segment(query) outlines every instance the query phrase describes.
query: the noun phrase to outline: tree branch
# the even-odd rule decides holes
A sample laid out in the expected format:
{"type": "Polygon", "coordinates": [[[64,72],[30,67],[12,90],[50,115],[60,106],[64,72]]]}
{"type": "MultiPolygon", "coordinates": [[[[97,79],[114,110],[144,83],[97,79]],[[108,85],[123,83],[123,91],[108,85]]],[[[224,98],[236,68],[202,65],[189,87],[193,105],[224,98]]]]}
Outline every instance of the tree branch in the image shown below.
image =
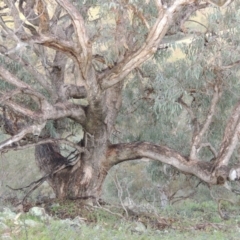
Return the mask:
{"type": "Polygon", "coordinates": [[[145,158],[162,162],[163,163],[168,164],[178,169],[178,170],[188,174],[194,175],[201,179],[205,182],[213,184],[217,184],[217,179],[211,177],[211,170],[213,163],[211,162],[206,162],[195,160],[190,160],[180,154],[176,151],[167,147],[160,145],[153,144],[148,142],[137,142],[133,143],[124,143],[116,144],[109,146],[107,154],[107,162],[110,166],[118,164],[125,161],[134,160],[145,158]]]}
{"type": "Polygon", "coordinates": [[[73,148],[74,148],[79,152],[77,153],[82,153],[89,154],[88,150],[86,148],[82,147],[75,143],[63,138],[58,138],[56,139],[50,138],[46,139],[40,140],[38,142],[34,143],[29,143],[22,145],[12,145],[4,146],[4,151],[13,150],[17,151],[18,150],[23,150],[32,147],[38,146],[43,144],[52,143],[57,144],[55,143],[60,143],[68,145],[73,148]]]}
{"type": "Polygon", "coordinates": [[[0,48],[0,53],[6,56],[7,55],[10,59],[15,61],[21,64],[21,66],[25,68],[28,72],[32,74],[34,78],[38,81],[43,88],[48,91],[48,93],[52,94],[52,88],[47,79],[44,75],[37,71],[35,67],[33,67],[31,63],[26,60],[22,58],[18,55],[14,53],[6,54],[6,51],[2,51],[4,50],[0,48]]]}
{"type": "Polygon", "coordinates": [[[208,129],[211,123],[216,110],[216,107],[222,93],[217,85],[217,83],[214,88],[214,93],[212,98],[211,103],[208,114],[202,127],[198,133],[192,138],[193,140],[190,155],[190,159],[197,159],[197,154],[199,150],[200,145],[203,139],[203,137],[208,129]]]}
{"type": "Polygon", "coordinates": [[[87,32],[85,27],[84,24],[84,20],[81,15],[77,10],[75,6],[73,6],[71,2],[67,0],[57,0],[57,1],[68,13],[70,15],[74,25],[76,32],[78,41],[81,47],[82,52],[81,53],[82,62],[83,66],[83,77],[87,78],[86,77],[86,76],[89,66],[91,60],[92,52],[92,47],[88,38],[87,32]]]}
{"type": "Polygon", "coordinates": [[[221,67],[222,71],[223,70],[229,69],[235,66],[240,64],[240,60],[237,61],[236,61],[233,63],[228,65],[222,66],[221,67]]]}
{"type": "Polygon", "coordinates": [[[226,126],[223,138],[216,162],[216,168],[217,168],[223,165],[228,165],[230,159],[233,152],[236,147],[237,143],[239,142],[240,126],[240,101],[238,101],[238,102],[234,108],[226,126]]]}
{"type": "Polygon", "coordinates": [[[81,58],[76,48],[75,48],[73,43],[69,41],[66,41],[58,39],[56,36],[53,36],[49,34],[47,35],[35,36],[31,39],[34,43],[49,47],[56,50],[63,52],[69,56],[71,58],[77,61],[78,64],[81,64],[81,58]]]}
{"type": "Polygon", "coordinates": [[[20,89],[24,94],[24,92],[37,98],[37,100],[33,99],[37,102],[39,101],[40,102],[46,106],[50,104],[48,102],[47,100],[44,95],[43,95],[32,88],[31,86],[20,80],[14,75],[7,70],[1,66],[0,67],[0,76],[1,76],[5,79],[3,80],[15,86],[20,89]]]}
{"type": "Polygon", "coordinates": [[[32,125],[25,128],[17,134],[10,138],[6,140],[1,143],[0,144],[0,151],[4,150],[4,148],[13,144],[23,139],[27,134],[40,135],[41,132],[44,127],[45,127],[46,121],[43,122],[38,124],[36,124],[32,125]]]}
{"type": "Polygon", "coordinates": [[[66,99],[72,98],[77,99],[86,98],[87,96],[87,92],[85,87],[83,86],[79,86],[71,84],[65,84],[61,86],[61,91],[63,95],[64,95],[66,99]]]}
{"type": "Polygon", "coordinates": [[[231,168],[225,165],[221,165],[213,175],[212,170],[215,165],[215,163],[186,158],[176,151],[165,146],[153,144],[148,142],[135,142],[133,143],[123,143],[110,145],[107,151],[107,160],[106,169],[110,169],[114,165],[118,164],[125,161],[136,160],[140,160],[146,158],[153,160],[159,161],[163,163],[168,164],[185,173],[186,174],[194,175],[205,182],[214,185],[221,184],[221,185],[226,183],[226,181],[235,181],[240,180],[240,166],[236,166],[231,168]]]}
{"type": "Polygon", "coordinates": [[[110,88],[112,86],[121,81],[134,69],[153,56],[153,55],[157,50],[160,42],[166,33],[174,17],[181,9],[181,7],[187,4],[191,4],[195,0],[176,0],[166,11],[162,8],[157,19],[157,20],[149,32],[148,36],[145,42],[141,48],[134,53],[127,57],[122,61],[117,64],[114,68],[105,72],[100,76],[100,80],[101,88],[104,89],[110,88]]]}

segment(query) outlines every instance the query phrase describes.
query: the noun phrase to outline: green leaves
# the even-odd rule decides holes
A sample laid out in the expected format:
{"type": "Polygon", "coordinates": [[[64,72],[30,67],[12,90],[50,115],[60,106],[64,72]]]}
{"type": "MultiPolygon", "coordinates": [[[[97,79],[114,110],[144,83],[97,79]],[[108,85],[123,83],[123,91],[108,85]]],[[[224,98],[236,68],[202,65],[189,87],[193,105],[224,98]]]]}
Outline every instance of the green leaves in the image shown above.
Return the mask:
{"type": "MultiPolygon", "coordinates": [[[[233,13],[234,9],[229,7],[225,12],[215,8],[206,12],[208,23],[207,27],[208,32],[196,35],[190,35],[189,41],[177,42],[173,42],[165,49],[159,49],[154,56],[154,59],[147,61],[141,68],[143,77],[141,78],[133,73],[131,80],[124,89],[123,114],[128,114],[125,118],[122,114],[119,120],[119,126],[125,127],[126,131],[124,135],[128,139],[155,141],[180,150],[183,154],[188,154],[191,143],[191,139],[193,131],[192,121],[189,111],[196,117],[200,125],[203,124],[208,114],[211,101],[215,90],[216,83],[223,93],[219,103],[218,102],[216,113],[204,139],[217,148],[221,140],[224,128],[230,112],[239,97],[240,88],[239,73],[238,71],[239,65],[227,68],[222,67],[229,66],[240,59],[239,43],[240,41],[239,25],[233,24],[239,17],[239,11],[233,13]],[[181,105],[178,100],[180,97],[185,102],[186,106],[181,105]],[[146,94],[146,89],[151,89],[150,93],[146,94]],[[131,111],[126,110],[133,106],[131,111]],[[146,102],[146,96],[150,99],[146,102]]],[[[204,150],[202,154],[207,157],[210,154],[204,150]]]]}

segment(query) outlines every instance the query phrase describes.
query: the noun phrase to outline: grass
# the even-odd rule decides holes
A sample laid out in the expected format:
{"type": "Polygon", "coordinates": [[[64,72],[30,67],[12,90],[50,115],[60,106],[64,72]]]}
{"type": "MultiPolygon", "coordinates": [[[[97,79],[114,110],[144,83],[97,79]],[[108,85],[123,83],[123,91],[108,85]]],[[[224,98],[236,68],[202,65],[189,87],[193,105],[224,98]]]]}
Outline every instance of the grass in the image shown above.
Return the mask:
{"type": "Polygon", "coordinates": [[[209,227],[203,231],[202,230],[188,229],[169,229],[153,231],[151,229],[147,229],[144,233],[140,233],[134,232],[129,224],[121,222],[116,222],[116,226],[109,228],[108,225],[99,224],[95,225],[83,225],[79,228],[75,228],[64,225],[54,221],[47,225],[26,229],[28,230],[22,232],[14,236],[13,239],[26,240],[24,239],[39,240],[73,240],[77,239],[92,240],[104,240],[108,239],[115,240],[123,240],[127,239],[132,240],[144,240],[153,239],[171,240],[179,239],[177,240],[185,239],[183,240],[191,239],[200,240],[206,239],[211,240],[215,239],[218,240],[225,239],[232,240],[240,238],[240,230],[233,227],[223,231],[209,227]]]}
{"type": "MultiPolygon", "coordinates": [[[[159,221],[164,221],[168,223],[163,227],[156,227],[148,217],[148,222],[144,221],[144,215],[133,218],[123,218],[112,214],[102,209],[96,209],[93,211],[89,209],[84,211],[78,212],[78,215],[86,219],[85,223],[81,223],[80,227],[76,225],[70,225],[65,222],[60,220],[53,216],[51,221],[43,221],[28,214],[24,214],[19,218],[23,223],[28,218],[40,224],[34,227],[22,226],[21,231],[15,230],[20,226],[9,220],[5,222],[10,228],[11,235],[12,239],[21,240],[73,240],[77,239],[92,240],[142,240],[153,240],[157,239],[166,240],[206,240],[236,240],[240,239],[240,218],[238,206],[233,207],[229,205],[231,211],[236,212],[235,216],[226,221],[221,220],[216,211],[216,207],[213,201],[208,201],[200,203],[191,200],[187,200],[182,204],[169,207],[163,210],[158,209],[158,217],[159,221]],[[144,223],[145,227],[142,231],[136,231],[136,226],[139,222],[144,223]]],[[[72,210],[75,209],[77,204],[73,205],[68,202],[53,206],[54,211],[69,211],[68,214],[72,214],[72,210]]],[[[5,233],[0,231],[0,237],[5,233]]],[[[154,213],[150,218],[154,220],[154,213]]],[[[119,214],[122,209],[118,209],[119,214]]]]}

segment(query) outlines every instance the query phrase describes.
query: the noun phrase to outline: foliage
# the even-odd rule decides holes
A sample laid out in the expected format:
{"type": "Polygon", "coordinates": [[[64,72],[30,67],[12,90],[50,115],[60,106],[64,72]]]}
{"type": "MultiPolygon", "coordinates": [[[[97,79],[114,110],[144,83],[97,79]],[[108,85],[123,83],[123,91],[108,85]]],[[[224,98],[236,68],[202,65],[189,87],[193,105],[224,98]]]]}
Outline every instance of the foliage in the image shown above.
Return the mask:
{"type": "MultiPolygon", "coordinates": [[[[137,140],[157,141],[180,151],[184,154],[188,153],[191,140],[192,128],[191,118],[184,107],[177,101],[181,97],[187,103],[202,125],[205,121],[213,94],[213,87],[216,82],[217,73],[214,68],[221,68],[230,64],[236,61],[240,58],[239,53],[239,26],[232,28],[233,24],[237,21],[237,15],[232,14],[234,5],[225,11],[215,8],[206,13],[207,23],[207,32],[192,35],[191,43],[186,43],[177,40],[170,48],[156,52],[154,59],[144,64],[141,68],[142,76],[136,71],[127,84],[124,93],[124,100],[121,115],[119,118],[121,129],[127,129],[125,138],[130,141],[137,140]],[[175,54],[176,49],[181,49],[185,56],[179,60],[168,61],[169,57],[175,54]]],[[[222,97],[219,103],[218,108],[206,137],[207,140],[212,143],[214,147],[218,148],[223,134],[223,129],[222,124],[228,119],[230,111],[237,101],[240,88],[238,66],[225,70],[221,70],[222,97]]],[[[204,149],[202,155],[211,159],[211,153],[204,149]]],[[[236,8],[239,2],[236,2],[236,8]]]]}

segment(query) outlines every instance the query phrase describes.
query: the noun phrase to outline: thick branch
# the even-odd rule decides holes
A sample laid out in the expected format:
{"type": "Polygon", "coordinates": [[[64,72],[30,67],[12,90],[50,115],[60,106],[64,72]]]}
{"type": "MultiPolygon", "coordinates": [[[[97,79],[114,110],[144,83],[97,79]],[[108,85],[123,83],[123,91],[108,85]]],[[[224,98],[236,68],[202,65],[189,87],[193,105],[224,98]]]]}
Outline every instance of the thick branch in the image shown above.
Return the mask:
{"type": "Polygon", "coordinates": [[[136,142],[134,143],[126,143],[116,144],[109,146],[107,153],[107,160],[106,169],[110,168],[114,165],[118,164],[125,161],[134,160],[145,158],[162,162],[163,163],[168,164],[185,173],[186,174],[190,174],[195,176],[207,183],[215,185],[218,184],[224,184],[228,181],[235,181],[240,179],[240,167],[238,166],[231,168],[225,165],[218,168],[214,175],[212,174],[212,170],[214,163],[210,162],[206,162],[198,160],[191,160],[186,158],[176,151],[165,146],[158,145],[146,142],[136,142]]]}
{"type": "Polygon", "coordinates": [[[185,173],[191,174],[196,176],[204,181],[212,184],[216,184],[216,179],[211,177],[211,172],[212,162],[204,162],[196,160],[192,160],[190,161],[179,153],[167,147],[146,142],[136,142],[134,143],[127,143],[111,145],[108,150],[107,159],[110,166],[118,164],[125,161],[146,158],[159,161],[163,163],[168,164],[172,166],[185,173]]]}
{"type": "Polygon", "coordinates": [[[86,74],[90,63],[92,52],[92,48],[90,43],[88,37],[86,29],[84,25],[84,20],[79,12],[76,8],[70,1],[66,0],[57,0],[57,1],[68,13],[71,17],[76,31],[78,41],[81,47],[82,53],[81,52],[81,57],[83,61],[84,71],[82,71],[86,74]]]}
{"type": "Polygon", "coordinates": [[[54,36],[48,34],[48,35],[35,36],[33,37],[33,41],[34,43],[49,47],[56,50],[63,52],[69,56],[71,58],[77,61],[79,65],[81,63],[81,59],[77,50],[73,45],[73,43],[69,41],[61,40],[54,36]]]}
{"type": "Polygon", "coordinates": [[[80,105],[75,104],[68,102],[64,102],[66,103],[59,102],[52,106],[53,105],[49,105],[46,107],[43,106],[43,118],[47,120],[55,120],[67,117],[73,119],[77,122],[81,124],[83,124],[85,121],[86,117],[85,112],[80,105]]]}
{"type": "Polygon", "coordinates": [[[9,100],[5,102],[4,105],[7,106],[17,112],[34,120],[35,120],[39,119],[40,115],[27,108],[20,105],[14,102],[14,101],[9,100]]]}
{"type": "Polygon", "coordinates": [[[63,95],[64,95],[66,99],[72,98],[77,99],[86,98],[87,96],[87,92],[85,87],[83,86],[79,86],[71,84],[65,84],[61,86],[61,91],[63,95]]]}
{"type": "Polygon", "coordinates": [[[166,10],[162,9],[163,10],[159,12],[159,16],[156,22],[153,26],[149,33],[145,43],[140,49],[126,58],[110,71],[103,74],[103,76],[100,76],[101,85],[102,89],[106,89],[112,86],[121,81],[134,69],[153,56],[153,55],[157,50],[160,42],[166,33],[175,15],[180,11],[182,6],[190,4],[194,1],[190,0],[176,0],[171,7],[166,10]]]}

